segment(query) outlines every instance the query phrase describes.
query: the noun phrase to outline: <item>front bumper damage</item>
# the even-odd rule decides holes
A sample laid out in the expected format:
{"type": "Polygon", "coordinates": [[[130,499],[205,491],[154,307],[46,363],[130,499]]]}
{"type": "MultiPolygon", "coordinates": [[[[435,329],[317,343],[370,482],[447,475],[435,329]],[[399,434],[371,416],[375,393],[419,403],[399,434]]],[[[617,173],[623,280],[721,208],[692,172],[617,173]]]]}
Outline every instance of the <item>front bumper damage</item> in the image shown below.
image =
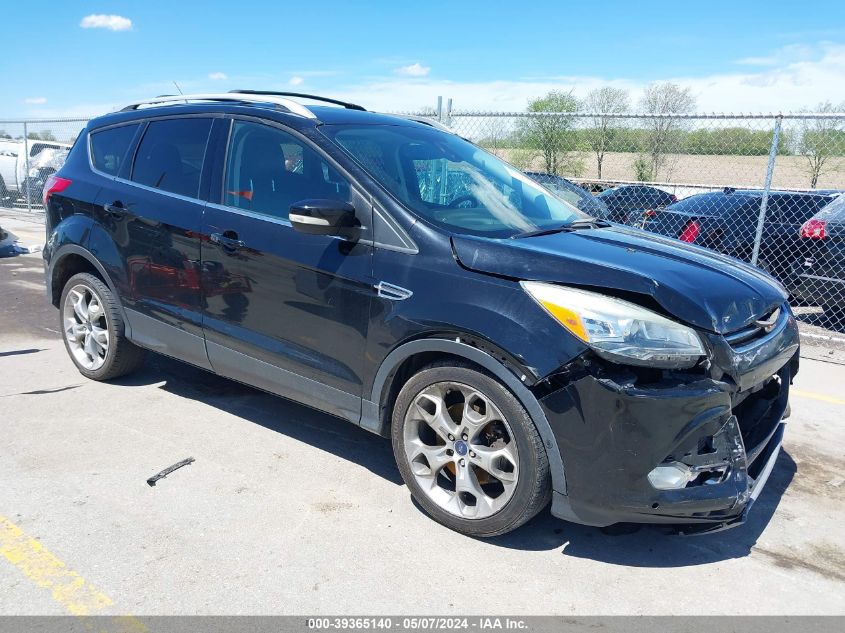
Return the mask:
{"type": "Polygon", "coordinates": [[[790,324],[779,329],[778,335],[737,351],[714,338],[712,367],[703,372],[640,371],[604,363],[598,359],[582,358],[546,381],[546,390],[539,399],[555,435],[564,465],[566,490],[554,491],[552,513],[559,518],[589,525],[604,526],[622,522],[676,524],[679,531],[688,534],[715,531],[742,524],[771,474],[781,447],[791,380],[798,367],[798,335],[790,316],[790,324]],[[665,489],[663,472],[686,475],[673,489],[665,489]],[[668,470],[655,472],[658,466],[668,470]]]}

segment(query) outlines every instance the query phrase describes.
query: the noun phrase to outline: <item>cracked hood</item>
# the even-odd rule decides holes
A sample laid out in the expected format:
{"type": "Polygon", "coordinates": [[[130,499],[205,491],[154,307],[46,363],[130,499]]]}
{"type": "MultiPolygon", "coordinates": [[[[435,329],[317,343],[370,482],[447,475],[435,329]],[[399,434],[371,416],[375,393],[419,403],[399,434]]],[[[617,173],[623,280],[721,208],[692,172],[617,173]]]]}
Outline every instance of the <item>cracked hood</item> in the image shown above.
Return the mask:
{"type": "Polygon", "coordinates": [[[455,255],[462,266],[477,272],[513,278],[619,290],[651,296],[668,313],[682,321],[705,330],[722,334],[736,330],[767,314],[787,300],[787,295],[777,282],[760,270],[733,258],[644,231],[614,225],[608,228],[569,231],[520,239],[492,239],[480,237],[454,236],[452,242],[455,255]]]}

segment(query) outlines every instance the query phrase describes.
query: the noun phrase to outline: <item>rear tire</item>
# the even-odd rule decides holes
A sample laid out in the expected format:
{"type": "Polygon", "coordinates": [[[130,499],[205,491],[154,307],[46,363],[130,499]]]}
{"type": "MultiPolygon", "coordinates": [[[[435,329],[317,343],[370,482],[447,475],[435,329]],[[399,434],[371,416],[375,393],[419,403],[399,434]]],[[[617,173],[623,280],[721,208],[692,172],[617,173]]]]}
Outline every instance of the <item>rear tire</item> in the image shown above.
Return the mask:
{"type": "Polygon", "coordinates": [[[125,336],[125,328],[118,303],[112,292],[102,280],[90,273],[80,273],[70,277],[63,290],[60,303],[60,328],[67,351],[80,373],[93,380],[104,381],[128,374],[136,369],[143,363],[144,351],[130,342],[125,336]]]}
{"type": "Polygon", "coordinates": [[[492,537],[512,531],[529,520],[548,504],[551,494],[549,463],[542,441],[530,417],[513,393],[494,377],[468,364],[453,362],[434,363],[413,376],[402,388],[395,403],[392,422],[392,442],[396,461],[403,479],[417,502],[433,519],[454,530],[473,537],[492,537]]]}

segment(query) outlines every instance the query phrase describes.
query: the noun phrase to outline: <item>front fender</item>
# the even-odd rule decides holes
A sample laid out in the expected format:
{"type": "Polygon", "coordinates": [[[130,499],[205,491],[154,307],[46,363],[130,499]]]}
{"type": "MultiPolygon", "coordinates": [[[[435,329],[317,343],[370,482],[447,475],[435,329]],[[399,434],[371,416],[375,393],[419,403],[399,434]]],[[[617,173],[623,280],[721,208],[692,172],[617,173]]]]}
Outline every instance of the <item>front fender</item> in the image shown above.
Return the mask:
{"type": "Polygon", "coordinates": [[[407,359],[416,354],[428,352],[436,352],[454,355],[475,363],[494,375],[512,391],[531,417],[545,446],[550,466],[553,490],[562,494],[566,493],[566,482],[563,464],[555,436],[547,419],[534,394],[500,361],[484,351],[461,341],[435,338],[424,338],[404,343],[388,354],[378,369],[369,398],[363,400],[361,426],[378,434],[385,435],[387,431],[380,417],[380,400],[389,376],[407,359]]]}

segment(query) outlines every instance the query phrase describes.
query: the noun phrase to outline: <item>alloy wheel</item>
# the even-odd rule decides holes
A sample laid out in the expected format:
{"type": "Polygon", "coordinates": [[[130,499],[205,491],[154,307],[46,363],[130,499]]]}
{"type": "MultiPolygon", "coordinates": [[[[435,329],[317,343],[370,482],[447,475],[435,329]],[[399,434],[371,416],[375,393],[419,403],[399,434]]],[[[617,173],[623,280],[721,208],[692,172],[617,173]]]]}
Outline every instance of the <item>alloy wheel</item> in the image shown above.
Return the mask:
{"type": "Polygon", "coordinates": [[[406,414],[403,434],[404,450],[414,477],[426,495],[441,508],[458,517],[468,519],[483,519],[500,511],[512,497],[518,480],[518,455],[516,443],[507,420],[492,400],[478,389],[457,382],[438,382],[427,387],[415,396],[406,414]]]}
{"type": "Polygon", "coordinates": [[[71,353],[79,365],[88,370],[95,371],[104,364],[109,348],[109,337],[108,322],[102,300],[93,289],[83,284],[77,284],[67,293],[63,309],[63,317],[64,333],[71,353]]]}

